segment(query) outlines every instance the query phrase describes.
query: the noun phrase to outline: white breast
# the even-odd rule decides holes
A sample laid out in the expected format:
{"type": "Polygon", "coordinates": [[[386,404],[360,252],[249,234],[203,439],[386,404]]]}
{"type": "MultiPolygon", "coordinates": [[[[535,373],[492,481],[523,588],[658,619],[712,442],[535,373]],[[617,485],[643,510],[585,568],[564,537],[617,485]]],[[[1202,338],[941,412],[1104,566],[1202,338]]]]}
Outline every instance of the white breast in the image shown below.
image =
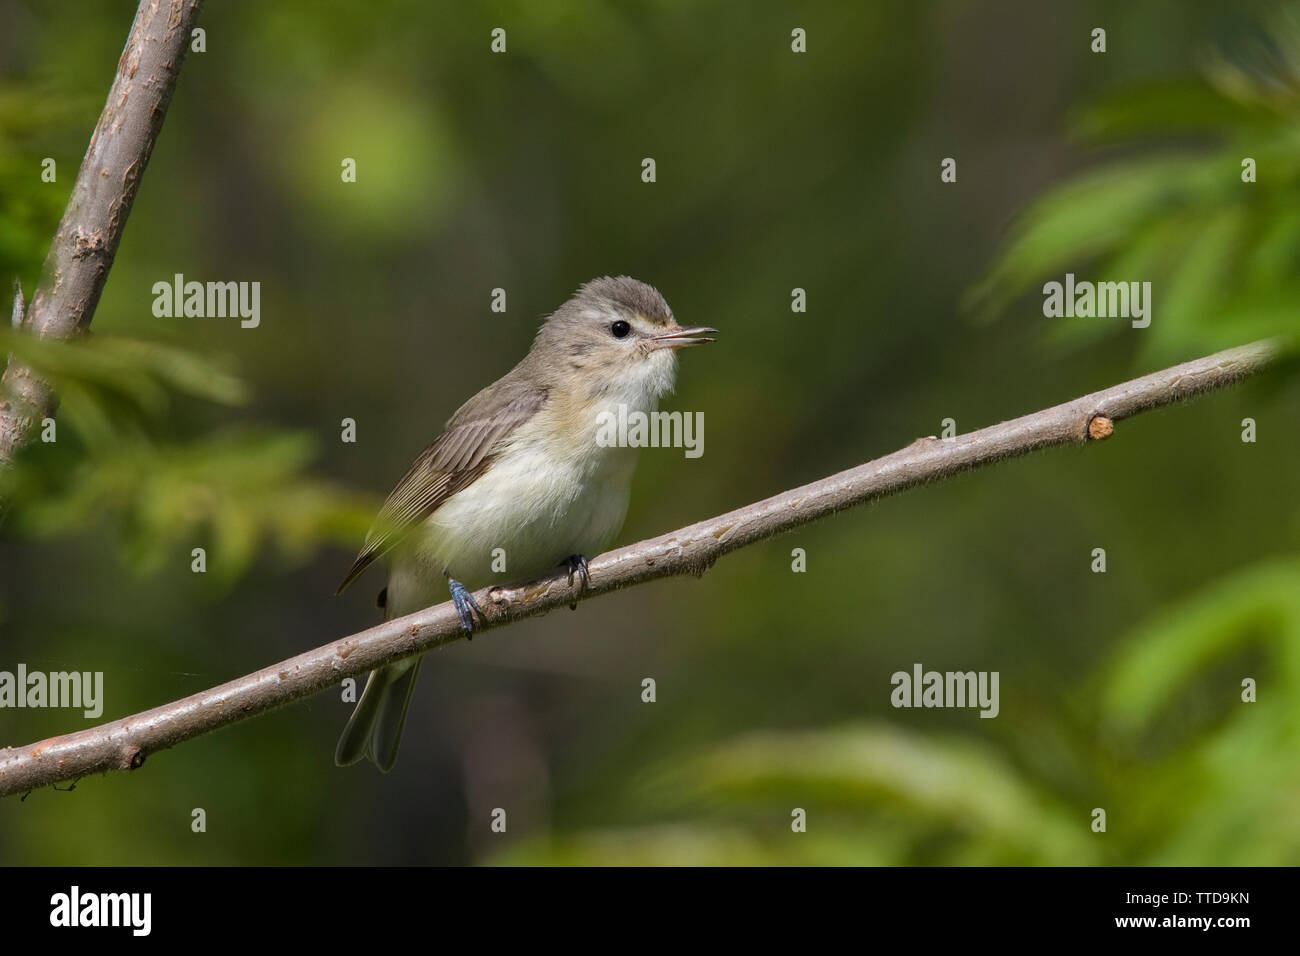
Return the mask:
{"type": "Polygon", "coordinates": [[[592,558],[613,542],[625,519],[637,449],[597,447],[592,433],[589,440],[557,439],[556,421],[541,415],[518,430],[510,444],[475,482],[445,502],[395,554],[390,563],[389,614],[405,614],[445,598],[445,572],[472,589],[491,583],[524,580],[556,572],[565,558],[578,553],[592,558]],[[493,561],[500,558],[497,549],[504,551],[505,573],[493,572],[493,561]]]}
{"type": "Polygon", "coordinates": [[[553,391],[537,416],[517,429],[482,476],[443,504],[391,557],[388,587],[389,616],[410,613],[447,597],[444,572],[474,590],[487,584],[526,580],[555,572],[566,558],[578,554],[593,558],[610,544],[621,529],[626,513],[638,449],[601,446],[596,440],[601,413],[617,413],[621,404],[631,411],[654,412],[661,396],[672,390],[676,364],[673,350],[659,350],[622,380],[620,392],[605,395],[593,406],[591,397],[553,391]],[[505,572],[493,570],[497,549],[504,550],[505,572]]]}

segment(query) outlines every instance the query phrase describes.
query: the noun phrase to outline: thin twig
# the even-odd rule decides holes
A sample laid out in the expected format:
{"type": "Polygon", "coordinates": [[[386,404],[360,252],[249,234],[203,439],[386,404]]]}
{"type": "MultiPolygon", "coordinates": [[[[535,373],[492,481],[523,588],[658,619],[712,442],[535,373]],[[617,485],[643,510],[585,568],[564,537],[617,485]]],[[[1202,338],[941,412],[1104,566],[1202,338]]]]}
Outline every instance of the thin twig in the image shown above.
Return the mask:
{"type": "MultiPolygon", "coordinates": [[[[980,466],[1050,446],[1099,440],[1111,434],[1115,421],[1236,382],[1260,371],[1280,353],[1272,342],[1257,342],[1180,365],[1032,414],[951,439],[923,438],[888,456],[671,533],[607,553],[589,562],[589,587],[580,595],[566,573],[524,585],[484,588],[475,595],[491,628],[620,588],[683,573],[700,574],[724,554],[849,507],[980,466]]],[[[0,797],[112,769],[135,769],[152,753],[320,691],[386,663],[456,641],[463,636],[452,604],[447,602],[343,638],[231,682],[127,718],[26,746],[0,751],[0,797]]]]}
{"type": "MultiPolygon", "coordinates": [[[[202,0],[141,0],[101,116],[94,132],[26,314],[24,327],[37,336],[67,339],[85,330],[90,324],[116,254],[121,235],[168,108],[202,0]]],[[[0,383],[0,469],[10,465],[16,452],[30,441],[43,419],[54,414],[58,401],[48,385],[23,363],[10,360],[0,383]]]]}

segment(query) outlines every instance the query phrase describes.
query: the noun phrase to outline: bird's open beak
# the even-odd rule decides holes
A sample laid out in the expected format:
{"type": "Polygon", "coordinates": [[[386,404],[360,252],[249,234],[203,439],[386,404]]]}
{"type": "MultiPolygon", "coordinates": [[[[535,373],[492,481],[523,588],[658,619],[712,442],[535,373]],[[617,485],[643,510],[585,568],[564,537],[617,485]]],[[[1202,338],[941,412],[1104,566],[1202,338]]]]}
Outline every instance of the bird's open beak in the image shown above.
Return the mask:
{"type": "Polygon", "coordinates": [[[710,327],[682,327],[678,326],[665,333],[652,337],[650,340],[655,348],[665,348],[676,349],[699,344],[710,343],[716,340],[710,336],[718,334],[718,330],[710,327]]]}

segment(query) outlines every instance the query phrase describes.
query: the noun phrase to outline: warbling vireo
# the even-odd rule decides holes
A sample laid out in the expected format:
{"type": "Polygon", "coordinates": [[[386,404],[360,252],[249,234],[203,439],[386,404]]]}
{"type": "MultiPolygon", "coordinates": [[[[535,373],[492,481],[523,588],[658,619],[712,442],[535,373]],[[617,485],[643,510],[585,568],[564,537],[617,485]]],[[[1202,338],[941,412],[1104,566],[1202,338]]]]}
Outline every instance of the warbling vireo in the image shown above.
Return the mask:
{"type": "MultiPolygon", "coordinates": [[[[465,632],[472,635],[475,613],[482,614],[469,589],[488,583],[494,550],[503,548],[511,580],[527,580],[564,566],[586,586],[587,556],[599,553],[619,531],[626,514],[637,448],[601,445],[596,439],[601,413],[655,412],[659,399],[673,389],[678,348],[713,341],[714,328],[679,326],[659,291],[627,276],[589,281],[543,323],[527,356],[509,373],[471,398],[449,420],[443,432],[418,458],[387,499],[361,551],[338,590],[342,591],[377,558],[387,557],[388,579],[380,600],[388,618],[403,616],[435,603],[445,580],[465,632]]],[[[374,670],[337,746],[336,763],[345,766],[367,757],[385,772],[394,764],[421,657],[374,670]]]]}

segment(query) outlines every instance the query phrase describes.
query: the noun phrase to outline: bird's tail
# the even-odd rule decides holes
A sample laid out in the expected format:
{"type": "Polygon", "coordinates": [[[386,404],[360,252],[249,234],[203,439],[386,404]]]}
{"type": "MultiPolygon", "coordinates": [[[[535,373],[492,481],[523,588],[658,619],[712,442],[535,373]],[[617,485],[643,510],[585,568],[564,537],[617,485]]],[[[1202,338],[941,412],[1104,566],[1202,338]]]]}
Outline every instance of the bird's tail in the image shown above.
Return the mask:
{"type": "Polygon", "coordinates": [[[386,666],[371,672],[362,695],[340,738],[335,755],[335,763],[340,766],[351,765],[366,756],[383,772],[388,772],[394,766],[412,693],[422,658],[416,658],[386,666]]]}

